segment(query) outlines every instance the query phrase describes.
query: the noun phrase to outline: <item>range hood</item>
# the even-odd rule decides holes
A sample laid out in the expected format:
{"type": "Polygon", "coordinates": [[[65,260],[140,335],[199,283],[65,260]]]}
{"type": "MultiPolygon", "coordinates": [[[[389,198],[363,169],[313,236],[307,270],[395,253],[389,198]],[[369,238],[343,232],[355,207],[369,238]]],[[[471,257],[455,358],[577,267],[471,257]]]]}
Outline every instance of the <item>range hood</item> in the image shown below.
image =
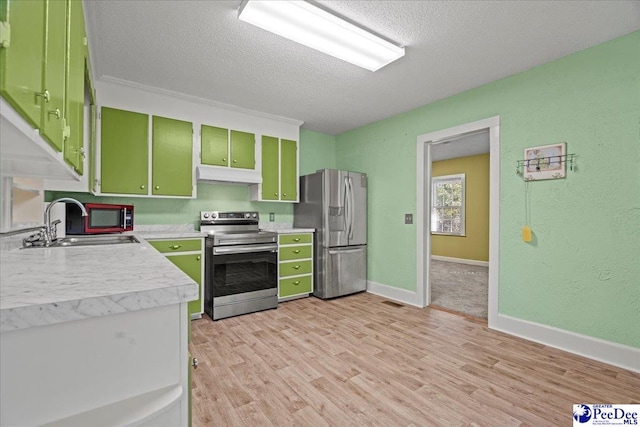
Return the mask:
{"type": "Polygon", "coordinates": [[[215,166],[201,165],[196,168],[196,178],[198,182],[221,182],[247,184],[258,184],[262,183],[261,173],[255,170],[215,166]]]}

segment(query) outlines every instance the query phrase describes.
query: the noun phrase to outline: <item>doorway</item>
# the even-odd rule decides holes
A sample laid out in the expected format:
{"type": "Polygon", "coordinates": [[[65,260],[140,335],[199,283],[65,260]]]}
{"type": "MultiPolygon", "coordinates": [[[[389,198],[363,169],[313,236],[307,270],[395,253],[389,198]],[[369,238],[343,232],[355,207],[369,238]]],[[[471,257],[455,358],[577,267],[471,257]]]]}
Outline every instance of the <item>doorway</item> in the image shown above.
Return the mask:
{"type": "Polygon", "coordinates": [[[431,238],[430,281],[431,303],[433,307],[487,321],[488,310],[489,192],[489,156],[490,145],[488,128],[478,131],[431,143],[432,185],[431,211],[427,213],[431,219],[431,238]]]}
{"type": "Polygon", "coordinates": [[[431,197],[433,152],[436,145],[445,141],[451,141],[485,131],[489,133],[489,242],[488,289],[488,326],[492,327],[496,324],[498,310],[499,230],[499,180],[500,174],[499,149],[500,145],[499,130],[499,115],[490,118],[418,136],[417,141],[417,167],[416,171],[417,187],[417,252],[417,292],[421,307],[430,306],[432,297],[430,284],[432,247],[431,236],[431,210],[432,204],[431,197]]]}

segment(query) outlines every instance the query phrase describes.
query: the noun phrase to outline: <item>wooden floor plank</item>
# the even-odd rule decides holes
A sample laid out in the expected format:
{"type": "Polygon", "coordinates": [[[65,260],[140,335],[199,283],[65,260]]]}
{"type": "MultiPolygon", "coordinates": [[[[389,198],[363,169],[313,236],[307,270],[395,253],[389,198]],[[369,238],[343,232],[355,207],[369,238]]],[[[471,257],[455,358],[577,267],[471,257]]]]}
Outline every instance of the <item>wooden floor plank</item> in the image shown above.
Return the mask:
{"type": "Polygon", "coordinates": [[[191,353],[201,362],[193,374],[193,422],[194,426],[414,426],[517,426],[568,425],[573,403],[640,403],[640,374],[628,371],[489,329],[485,324],[444,311],[384,303],[386,299],[367,293],[360,294],[328,301],[307,298],[281,303],[278,309],[213,322],[207,317],[192,322],[191,353]]]}

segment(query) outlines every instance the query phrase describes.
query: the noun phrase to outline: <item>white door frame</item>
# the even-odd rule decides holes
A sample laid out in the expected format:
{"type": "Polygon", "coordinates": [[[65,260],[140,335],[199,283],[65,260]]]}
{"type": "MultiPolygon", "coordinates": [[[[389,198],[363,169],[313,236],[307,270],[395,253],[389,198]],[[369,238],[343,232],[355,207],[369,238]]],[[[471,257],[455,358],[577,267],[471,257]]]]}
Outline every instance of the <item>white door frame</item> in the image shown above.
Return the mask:
{"type": "Polygon", "coordinates": [[[417,187],[417,209],[416,213],[417,239],[417,287],[416,291],[420,305],[424,307],[430,305],[431,294],[429,277],[430,273],[431,237],[430,223],[431,201],[431,177],[432,173],[431,146],[439,141],[453,138],[462,134],[488,129],[490,140],[490,189],[489,220],[489,274],[488,297],[488,326],[493,329],[496,325],[498,314],[499,233],[500,185],[500,135],[499,131],[500,123],[500,116],[494,116],[489,118],[417,136],[417,166],[416,171],[417,187]]]}

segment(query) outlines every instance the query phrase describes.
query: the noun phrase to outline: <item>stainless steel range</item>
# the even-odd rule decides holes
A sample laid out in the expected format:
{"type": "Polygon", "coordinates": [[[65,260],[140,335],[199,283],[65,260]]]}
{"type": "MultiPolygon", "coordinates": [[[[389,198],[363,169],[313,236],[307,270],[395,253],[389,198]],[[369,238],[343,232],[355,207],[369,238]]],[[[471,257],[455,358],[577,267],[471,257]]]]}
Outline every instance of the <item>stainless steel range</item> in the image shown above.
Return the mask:
{"type": "Polygon", "coordinates": [[[259,219],[258,212],[234,212],[202,211],[200,215],[200,230],[209,233],[205,239],[205,299],[204,304],[205,312],[214,320],[273,308],[277,308],[277,233],[260,231],[258,227],[259,219]]]}

